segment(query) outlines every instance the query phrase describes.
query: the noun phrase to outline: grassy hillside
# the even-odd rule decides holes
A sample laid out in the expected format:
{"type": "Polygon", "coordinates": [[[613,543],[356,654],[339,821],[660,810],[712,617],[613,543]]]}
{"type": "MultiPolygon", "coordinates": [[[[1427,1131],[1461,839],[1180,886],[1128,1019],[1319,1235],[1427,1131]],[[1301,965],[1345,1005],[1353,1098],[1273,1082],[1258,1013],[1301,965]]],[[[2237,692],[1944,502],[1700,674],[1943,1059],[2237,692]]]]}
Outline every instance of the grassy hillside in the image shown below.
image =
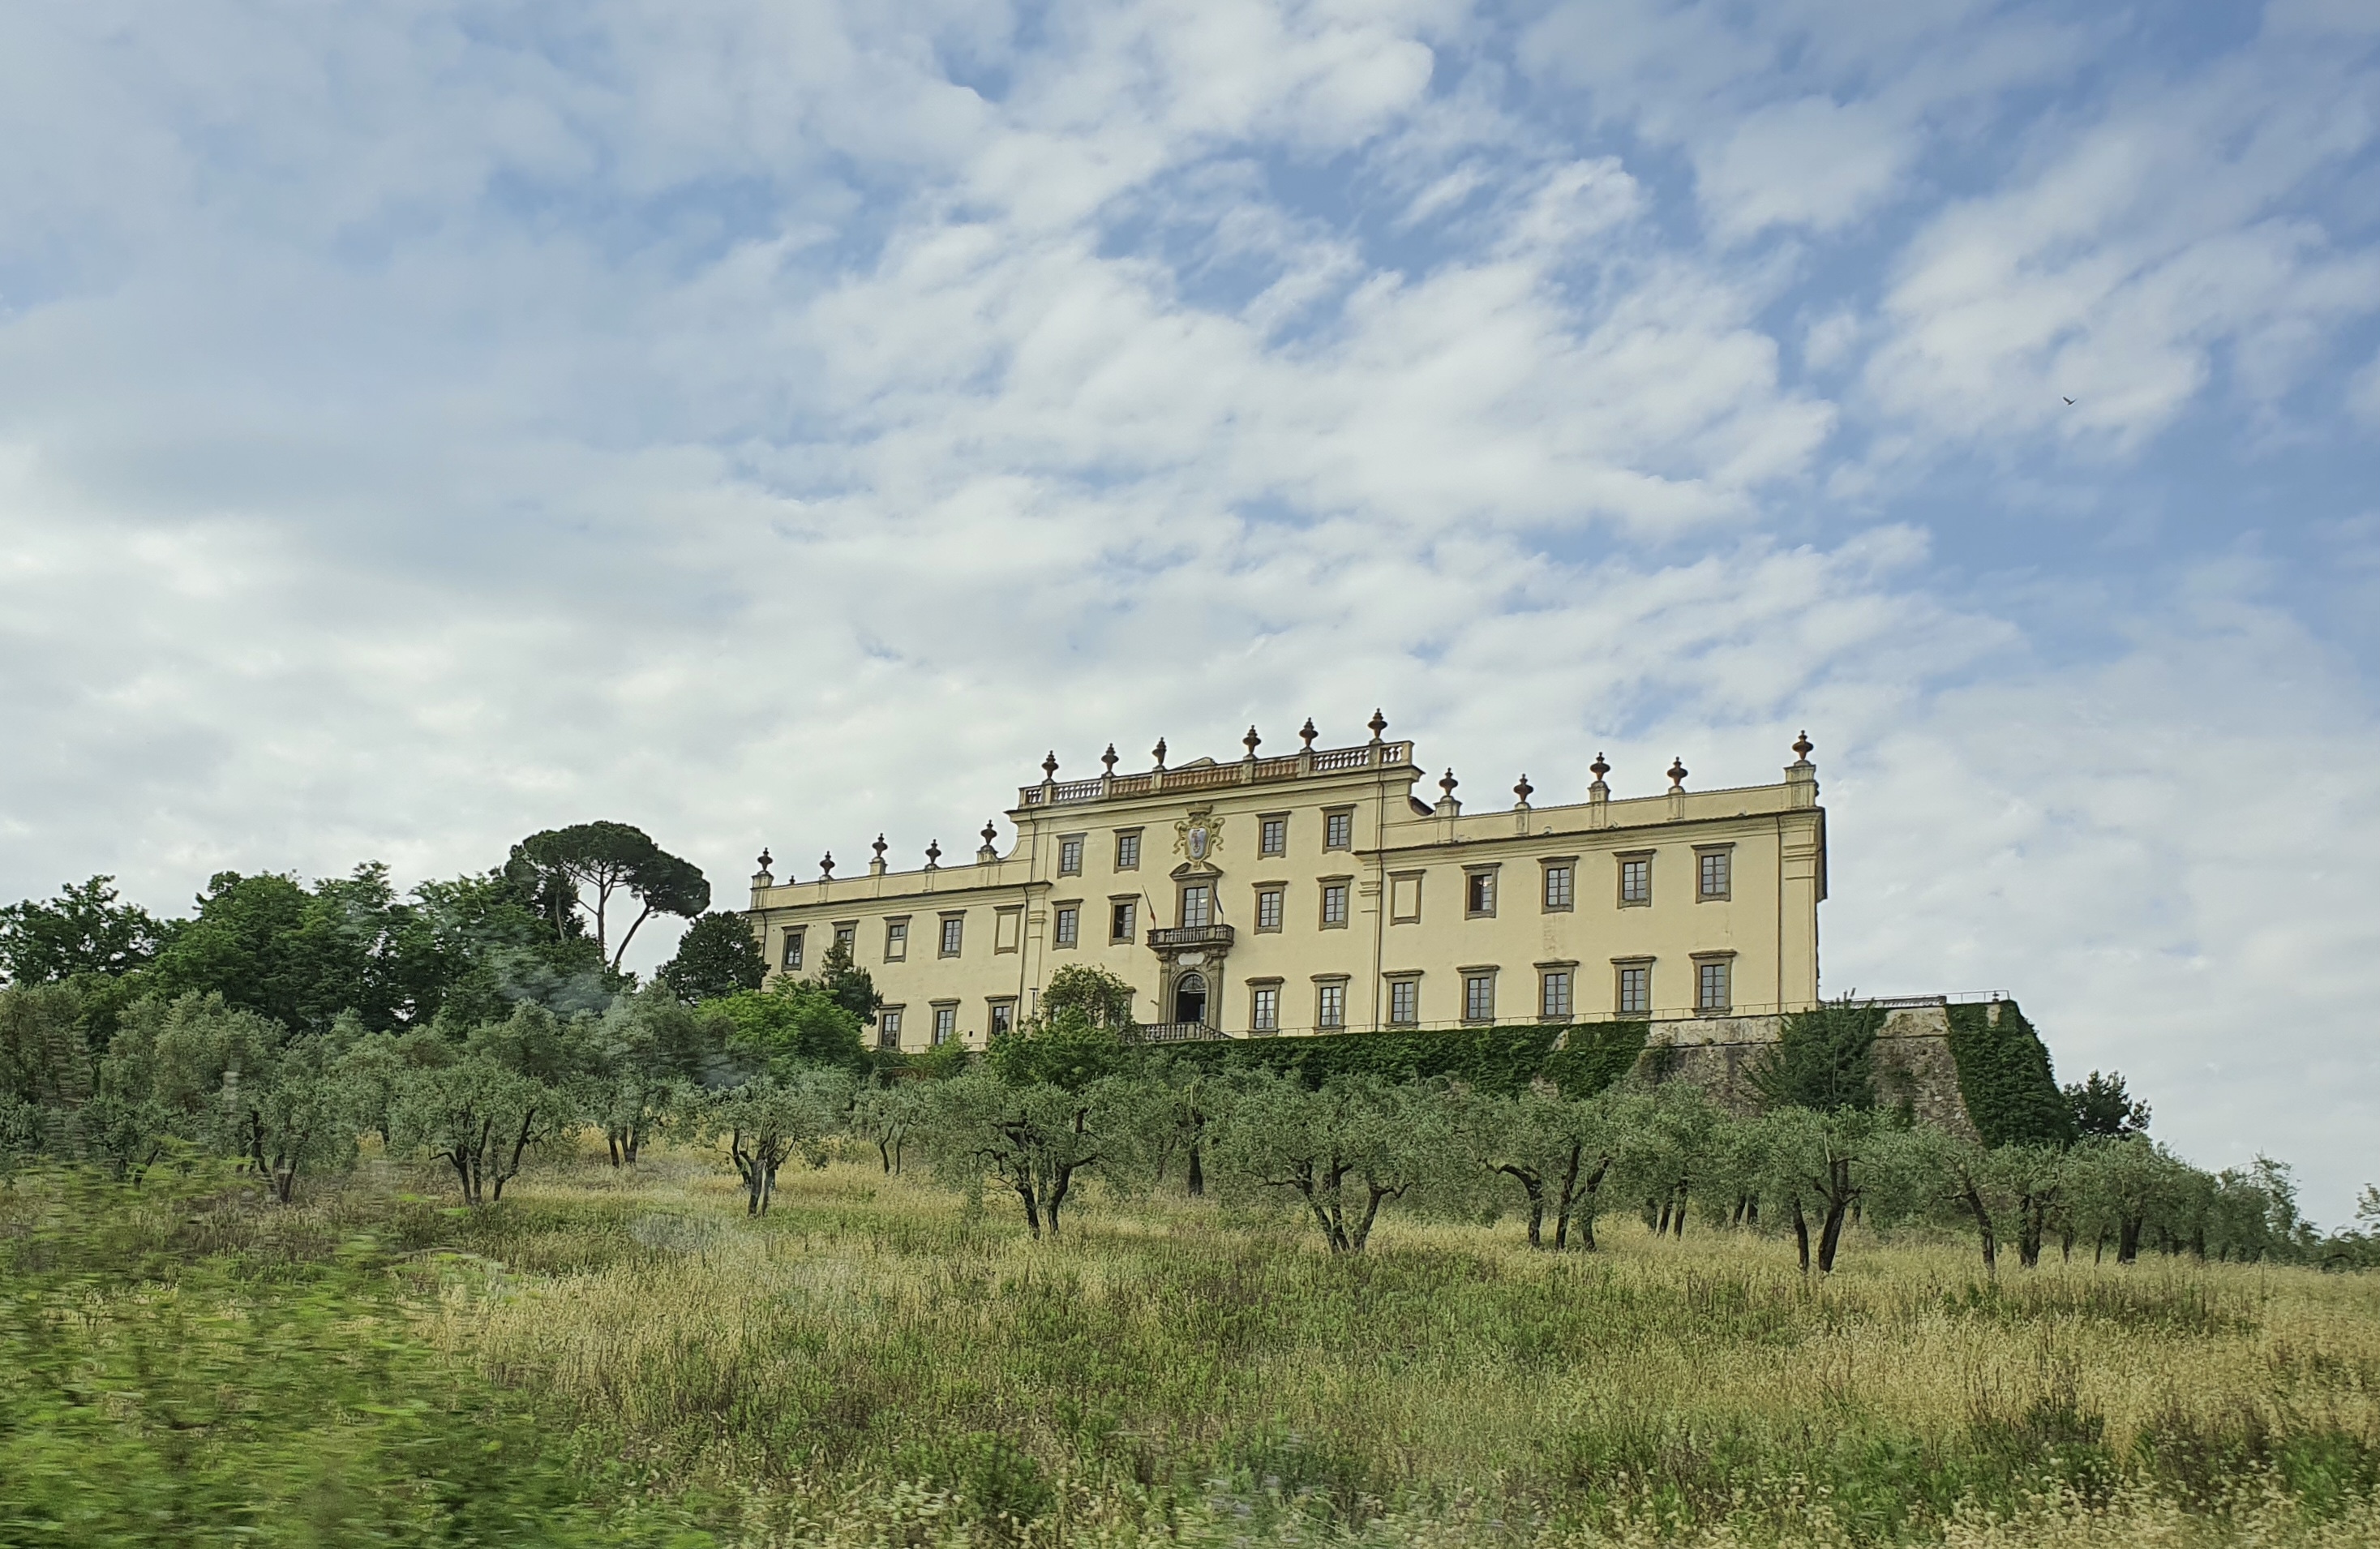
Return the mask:
{"type": "Polygon", "coordinates": [[[774,1216],[749,1223],[723,1167],[681,1154],[620,1175],[594,1164],[526,1175],[496,1207],[448,1210],[432,1178],[378,1165],[289,1209],[191,1180],[132,1194],[40,1174],[0,1192],[0,1543],[829,1543],[1229,1542],[1546,1543],[2368,1543],[2380,1540],[2380,1278],[2153,1258],[2126,1270],[2074,1262],[1980,1285],[1971,1248],[1857,1239],[1830,1281],[1805,1283],[1787,1243],[1704,1227],[1664,1241],[1615,1219],[1597,1255],[1531,1253],[1502,1226],[1392,1219],[1366,1257],[1328,1259],[1298,1224],[1173,1198],[1087,1201],[1070,1240],[1029,1244],[1008,1215],[856,1163],[785,1177],[774,1216]]]}

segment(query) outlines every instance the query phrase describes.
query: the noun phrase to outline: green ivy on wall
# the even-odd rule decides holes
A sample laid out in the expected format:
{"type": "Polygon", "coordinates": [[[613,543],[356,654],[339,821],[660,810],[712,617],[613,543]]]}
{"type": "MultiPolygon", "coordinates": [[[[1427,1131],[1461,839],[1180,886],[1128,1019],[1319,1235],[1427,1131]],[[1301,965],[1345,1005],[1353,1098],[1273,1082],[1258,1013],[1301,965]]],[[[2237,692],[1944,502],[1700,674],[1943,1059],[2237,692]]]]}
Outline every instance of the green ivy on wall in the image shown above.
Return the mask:
{"type": "Polygon", "coordinates": [[[1540,1077],[1554,1082],[1566,1096],[1584,1097],[1606,1089],[1633,1068],[1645,1045],[1650,1025],[1641,1019],[1582,1024],[1526,1024],[1436,1031],[1383,1031],[1207,1042],[1166,1046],[1174,1057],[1215,1070],[1270,1069],[1317,1087],[1332,1076],[1362,1074],[1395,1080],[1451,1077],[1483,1091],[1510,1093],[1524,1090],[1540,1077]]]}
{"type": "Polygon", "coordinates": [[[1955,1005],[1949,1007],[1949,1044],[1955,1063],[1961,1098],[1982,1140],[1990,1146],[2026,1141],[2063,1144],[2072,1140],[2070,1111],[2055,1080],[2048,1051],[2014,1001],[2004,1000],[1989,1004],[1955,1005]]]}

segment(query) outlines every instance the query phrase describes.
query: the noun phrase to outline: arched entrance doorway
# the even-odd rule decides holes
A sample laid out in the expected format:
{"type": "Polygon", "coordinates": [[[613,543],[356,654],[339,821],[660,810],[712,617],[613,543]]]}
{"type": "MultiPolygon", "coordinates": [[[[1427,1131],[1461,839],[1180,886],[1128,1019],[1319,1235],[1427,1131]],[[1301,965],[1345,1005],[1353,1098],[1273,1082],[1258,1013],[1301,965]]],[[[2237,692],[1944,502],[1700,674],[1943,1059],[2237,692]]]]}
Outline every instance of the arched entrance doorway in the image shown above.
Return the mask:
{"type": "Polygon", "coordinates": [[[1175,982],[1174,993],[1173,1020],[1178,1023],[1203,1025],[1205,1021],[1208,994],[1204,976],[1195,970],[1181,975],[1175,982]]]}

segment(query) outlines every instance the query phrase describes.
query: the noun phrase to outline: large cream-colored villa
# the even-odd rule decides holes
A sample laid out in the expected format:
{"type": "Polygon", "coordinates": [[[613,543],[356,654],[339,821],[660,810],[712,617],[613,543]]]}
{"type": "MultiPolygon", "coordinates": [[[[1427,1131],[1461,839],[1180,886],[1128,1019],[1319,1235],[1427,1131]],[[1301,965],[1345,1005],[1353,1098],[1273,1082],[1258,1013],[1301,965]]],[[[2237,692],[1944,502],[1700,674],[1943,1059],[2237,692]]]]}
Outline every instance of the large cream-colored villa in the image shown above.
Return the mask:
{"type": "Polygon", "coordinates": [[[763,852],[747,914],[774,973],[807,973],[839,938],[885,996],[876,1037],[882,1046],[918,1050],[955,1039],[976,1045],[1032,1012],[1039,986],[1067,963],[1096,964],[1135,985],[1149,1039],[1230,1037],[1548,1020],[1741,1017],[1809,1007],[1818,997],[1817,907],[1827,892],[1825,819],[1806,736],[1779,784],[1689,792],[1682,762],[1660,795],[1613,799],[1599,753],[1583,802],[1536,807],[1524,775],[1510,807],[1465,812],[1450,770],[1434,806],[1411,794],[1424,772],[1376,711],[1368,743],[1324,750],[1309,719],[1297,753],[1260,758],[1253,727],[1241,760],[1167,766],[1161,740],[1151,771],[1119,775],[1111,746],[1098,778],[1059,782],[1054,754],[1008,814],[1017,837],[1004,855],[990,823],[972,863],[890,871],[880,835],[865,875],[778,884],[763,852]]]}

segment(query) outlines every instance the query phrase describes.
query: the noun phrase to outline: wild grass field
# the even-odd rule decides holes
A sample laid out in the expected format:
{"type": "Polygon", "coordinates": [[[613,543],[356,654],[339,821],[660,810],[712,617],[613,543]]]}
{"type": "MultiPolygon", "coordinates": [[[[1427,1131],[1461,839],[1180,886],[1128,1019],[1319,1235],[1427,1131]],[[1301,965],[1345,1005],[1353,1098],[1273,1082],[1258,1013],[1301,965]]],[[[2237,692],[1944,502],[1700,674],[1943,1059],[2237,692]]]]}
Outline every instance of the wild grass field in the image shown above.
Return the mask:
{"type": "Polygon", "coordinates": [[[1031,1242],[1009,1213],[856,1161],[785,1176],[773,1214],[747,1220],[731,1174],[701,1154],[667,1153],[627,1170],[591,1161],[526,1174],[497,1205],[454,1209],[435,1173],[377,1161],[286,1207],[232,1182],[156,1175],[138,1191],[65,1173],[24,1175],[0,1196],[7,1269],[0,1368],[0,1543],[2370,1543],[2380,1540],[2380,1277],[2155,1257],[2126,1268],[2057,1261],[1985,1283],[1971,1248],[1855,1237],[1832,1277],[1805,1281],[1787,1242],[1701,1226],[1674,1240],[1615,1218],[1596,1254],[1531,1252],[1512,1226],[1391,1219],[1366,1255],[1330,1257],[1297,1222],[1172,1196],[1087,1201],[1065,1239],[1031,1242]]]}

